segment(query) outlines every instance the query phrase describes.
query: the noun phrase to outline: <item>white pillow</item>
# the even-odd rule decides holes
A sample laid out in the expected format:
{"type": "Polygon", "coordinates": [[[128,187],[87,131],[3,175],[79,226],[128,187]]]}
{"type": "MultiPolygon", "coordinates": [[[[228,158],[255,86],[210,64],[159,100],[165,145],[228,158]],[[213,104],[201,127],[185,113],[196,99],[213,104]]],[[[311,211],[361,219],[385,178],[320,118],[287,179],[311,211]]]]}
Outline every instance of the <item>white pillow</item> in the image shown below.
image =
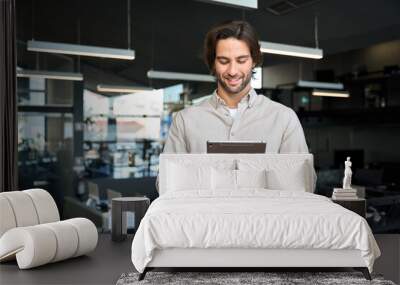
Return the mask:
{"type": "Polygon", "coordinates": [[[266,161],[262,160],[238,160],[238,166],[239,170],[245,170],[260,171],[260,169],[266,169],[266,176],[267,186],[266,188],[274,190],[306,191],[308,189],[309,181],[309,169],[307,166],[307,162],[303,160],[270,160],[266,161]]]}
{"type": "Polygon", "coordinates": [[[169,162],[167,167],[168,167],[167,174],[168,172],[167,183],[167,191],[181,191],[197,189],[211,189],[211,171],[210,167],[205,166],[201,166],[178,164],[173,162],[169,162]]]}
{"type": "Polygon", "coordinates": [[[253,170],[238,170],[236,171],[237,177],[237,188],[267,188],[267,173],[266,169],[259,170],[255,169],[253,170]]]}
{"type": "Polygon", "coordinates": [[[240,170],[220,169],[212,168],[211,173],[212,189],[215,190],[221,189],[228,190],[236,190],[242,188],[267,188],[267,177],[265,169],[261,170],[240,170]]]}
{"type": "Polygon", "coordinates": [[[285,166],[286,167],[278,167],[268,170],[267,173],[268,189],[280,190],[301,191],[306,191],[308,183],[308,176],[306,164],[303,160],[303,162],[295,162],[285,166]]]}
{"type": "Polygon", "coordinates": [[[211,173],[212,189],[215,190],[219,189],[232,190],[236,190],[237,186],[236,177],[236,170],[228,169],[218,169],[213,167],[212,169],[211,167],[211,173]]]}

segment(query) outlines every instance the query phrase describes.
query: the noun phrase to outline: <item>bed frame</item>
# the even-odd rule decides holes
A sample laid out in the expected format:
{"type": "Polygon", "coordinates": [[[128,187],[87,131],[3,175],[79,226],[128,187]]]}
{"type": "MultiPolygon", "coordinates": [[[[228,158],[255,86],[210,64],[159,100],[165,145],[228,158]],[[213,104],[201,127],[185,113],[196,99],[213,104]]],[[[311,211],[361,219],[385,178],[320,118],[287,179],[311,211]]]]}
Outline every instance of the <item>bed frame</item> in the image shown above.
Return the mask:
{"type": "Polygon", "coordinates": [[[152,260],[145,269],[139,276],[139,280],[143,280],[147,272],[156,268],[230,268],[236,271],[242,271],[258,269],[285,268],[345,268],[352,268],[363,273],[364,277],[368,280],[372,279],[359,250],[341,250],[319,249],[238,249],[234,248],[220,249],[211,248],[207,249],[181,248],[169,248],[171,249],[156,250],[152,260]]]}
{"type": "MultiPolygon", "coordinates": [[[[243,248],[209,248],[205,249],[187,248],[156,249],[153,258],[142,273],[139,276],[139,281],[143,279],[148,271],[158,268],[209,268],[213,269],[222,268],[228,268],[238,271],[244,271],[252,269],[281,268],[345,268],[353,268],[362,272],[366,279],[371,280],[370,274],[365,262],[362,258],[360,250],[302,249],[265,249],[243,248]]],[[[309,181],[306,192],[314,192],[313,159],[313,154],[198,154],[161,154],[160,159],[160,185],[159,191],[161,195],[166,192],[165,186],[168,178],[167,171],[167,161],[182,161],[182,159],[188,159],[193,163],[206,161],[211,164],[219,160],[236,159],[247,158],[281,160],[293,159],[306,161],[309,170],[305,174],[309,181]]]]}

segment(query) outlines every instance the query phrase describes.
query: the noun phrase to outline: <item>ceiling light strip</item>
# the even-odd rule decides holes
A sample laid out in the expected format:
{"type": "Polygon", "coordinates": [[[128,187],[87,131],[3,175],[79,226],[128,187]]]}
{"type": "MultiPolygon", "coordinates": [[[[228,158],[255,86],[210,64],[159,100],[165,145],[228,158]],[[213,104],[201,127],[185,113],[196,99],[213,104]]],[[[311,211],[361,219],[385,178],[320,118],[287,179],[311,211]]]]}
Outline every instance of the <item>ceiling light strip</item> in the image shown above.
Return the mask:
{"type": "Polygon", "coordinates": [[[345,91],[338,91],[320,90],[314,90],[312,93],[313,96],[330,97],[346,98],[350,97],[350,96],[349,92],[345,91]]]}
{"type": "Polygon", "coordinates": [[[300,80],[297,82],[297,86],[299,87],[312,88],[329,89],[342,90],[344,89],[344,85],[341,83],[336,83],[317,81],[310,81],[300,80]]]}
{"type": "Polygon", "coordinates": [[[79,81],[83,81],[83,76],[81,73],[63,72],[46,71],[32,70],[17,70],[17,77],[34,78],[49,79],[60,80],[79,81]]]}
{"type": "Polygon", "coordinates": [[[289,45],[277,43],[267,42],[260,41],[260,48],[261,52],[266,53],[283,55],[308,58],[316,59],[320,59],[323,57],[323,53],[322,49],[305,47],[301,46],[289,45]]]}
{"type": "Polygon", "coordinates": [[[98,84],[97,87],[97,91],[101,92],[120,93],[131,93],[143,91],[150,91],[154,89],[148,87],[132,86],[126,86],[112,85],[98,84]]]}
{"type": "Polygon", "coordinates": [[[149,70],[147,73],[148,78],[155,79],[173,80],[192,81],[212,82],[216,82],[214,76],[201,74],[183,73],[171,72],[163,71],[149,70]]]}
{"type": "Polygon", "coordinates": [[[132,60],[135,58],[135,51],[130,49],[121,49],[102,47],[82,45],[73,44],[59,43],[40,41],[28,41],[28,45],[27,49],[30,51],[52,53],[67,54],[71,55],[88,56],[95,57],[110,58],[132,60]]]}
{"type": "Polygon", "coordinates": [[[198,0],[202,2],[207,2],[217,4],[227,5],[230,6],[247,8],[256,9],[258,8],[258,0],[198,0]]]}

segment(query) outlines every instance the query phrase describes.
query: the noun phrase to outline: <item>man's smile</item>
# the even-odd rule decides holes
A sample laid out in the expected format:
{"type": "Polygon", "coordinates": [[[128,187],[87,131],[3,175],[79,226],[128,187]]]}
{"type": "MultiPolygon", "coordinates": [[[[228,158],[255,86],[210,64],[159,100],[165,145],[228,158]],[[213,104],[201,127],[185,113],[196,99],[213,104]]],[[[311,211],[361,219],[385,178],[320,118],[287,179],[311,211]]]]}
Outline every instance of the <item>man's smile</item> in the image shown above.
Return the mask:
{"type": "Polygon", "coordinates": [[[244,77],[237,77],[229,78],[230,77],[226,78],[225,79],[230,86],[235,86],[241,83],[241,82],[243,78],[244,77]]]}

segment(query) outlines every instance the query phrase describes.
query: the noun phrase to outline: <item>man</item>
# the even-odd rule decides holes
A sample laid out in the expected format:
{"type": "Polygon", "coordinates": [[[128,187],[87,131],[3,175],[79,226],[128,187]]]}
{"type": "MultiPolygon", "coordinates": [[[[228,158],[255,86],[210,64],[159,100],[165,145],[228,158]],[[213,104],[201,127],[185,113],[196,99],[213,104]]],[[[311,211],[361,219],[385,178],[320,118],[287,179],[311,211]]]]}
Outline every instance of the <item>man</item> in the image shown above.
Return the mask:
{"type": "Polygon", "coordinates": [[[227,140],[237,141],[244,140],[267,141],[266,151],[270,153],[304,153],[308,152],[303,130],[295,112],[291,109],[264,96],[258,96],[250,84],[254,66],[262,65],[262,56],[257,35],[248,22],[240,21],[233,21],[216,26],[207,33],[204,46],[204,58],[211,72],[217,78],[217,89],[208,100],[180,111],[174,117],[164,149],[164,153],[206,153],[206,140],[216,141],[227,140]]]}

